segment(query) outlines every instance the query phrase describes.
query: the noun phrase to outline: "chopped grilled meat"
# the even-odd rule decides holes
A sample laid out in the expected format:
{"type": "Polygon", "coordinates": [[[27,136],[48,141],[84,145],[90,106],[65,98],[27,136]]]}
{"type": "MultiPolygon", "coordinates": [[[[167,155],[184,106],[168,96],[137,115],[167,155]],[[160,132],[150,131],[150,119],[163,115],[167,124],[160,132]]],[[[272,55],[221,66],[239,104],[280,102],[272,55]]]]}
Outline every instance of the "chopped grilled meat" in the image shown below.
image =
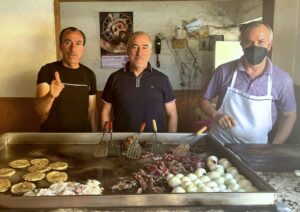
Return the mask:
{"type": "Polygon", "coordinates": [[[121,177],[120,176],[119,181],[116,185],[114,185],[110,188],[114,191],[119,191],[130,190],[138,187],[138,182],[131,177],[121,177]]]}
{"type": "Polygon", "coordinates": [[[135,141],[135,137],[134,136],[130,136],[125,139],[127,140],[123,140],[120,144],[120,147],[121,151],[126,151],[129,145],[133,143],[135,141]]]}
{"type": "Polygon", "coordinates": [[[165,181],[165,177],[170,173],[174,174],[181,173],[186,173],[197,170],[196,169],[204,166],[203,159],[198,156],[189,156],[175,157],[171,152],[159,156],[155,156],[150,152],[146,152],[141,155],[145,163],[144,165],[145,169],[140,169],[139,171],[135,172],[129,177],[124,177],[120,178],[118,183],[112,187],[112,191],[121,191],[130,190],[139,194],[144,193],[161,193],[166,190],[165,181]]]}

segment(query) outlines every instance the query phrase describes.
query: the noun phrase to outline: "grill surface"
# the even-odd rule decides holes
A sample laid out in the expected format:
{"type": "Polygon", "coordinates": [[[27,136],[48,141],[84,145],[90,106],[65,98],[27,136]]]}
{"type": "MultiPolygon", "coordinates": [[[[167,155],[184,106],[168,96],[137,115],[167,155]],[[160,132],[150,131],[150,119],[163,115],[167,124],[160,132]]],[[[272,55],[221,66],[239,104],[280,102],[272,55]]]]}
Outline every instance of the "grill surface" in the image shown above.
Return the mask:
{"type": "MultiPolygon", "coordinates": [[[[68,162],[69,166],[66,171],[69,176],[68,181],[86,182],[89,178],[99,180],[104,188],[103,195],[87,196],[34,197],[12,196],[10,191],[0,194],[0,207],[14,208],[18,207],[25,208],[51,208],[74,207],[129,207],[135,204],[137,207],[160,206],[230,205],[274,205],[275,197],[276,192],[268,184],[264,182],[237,157],[215,142],[202,135],[191,144],[190,154],[200,154],[204,157],[212,154],[221,157],[227,157],[239,170],[244,175],[259,189],[259,192],[251,193],[198,193],[176,194],[165,193],[163,194],[144,194],[138,195],[131,192],[113,193],[109,187],[117,183],[120,176],[129,176],[134,172],[144,167],[146,159],[134,160],[124,158],[106,157],[95,158],[93,153],[100,136],[98,133],[32,133],[8,133],[1,136],[0,141],[0,168],[8,167],[9,162],[16,159],[26,159],[30,160],[34,158],[47,157],[50,162],[63,161],[68,162]]],[[[188,134],[160,133],[157,138],[163,143],[162,148],[163,151],[174,150],[178,144],[182,143],[190,139],[194,135],[188,134]]],[[[142,151],[150,151],[151,147],[151,142],[155,139],[155,135],[150,133],[145,133],[139,137],[139,141],[147,141],[146,147],[142,151]]],[[[128,136],[135,135],[132,133],[113,133],[114,142],[118,144],[128,136]]],[[[26,169],[17,170],[17,174],[11,177],[12,184],[22,181],[22,176],[26,173],[26,169]]],[[[50,185],[46,180],[42,180],[36,183],[37,187],[47,187],[50,185]]]]}

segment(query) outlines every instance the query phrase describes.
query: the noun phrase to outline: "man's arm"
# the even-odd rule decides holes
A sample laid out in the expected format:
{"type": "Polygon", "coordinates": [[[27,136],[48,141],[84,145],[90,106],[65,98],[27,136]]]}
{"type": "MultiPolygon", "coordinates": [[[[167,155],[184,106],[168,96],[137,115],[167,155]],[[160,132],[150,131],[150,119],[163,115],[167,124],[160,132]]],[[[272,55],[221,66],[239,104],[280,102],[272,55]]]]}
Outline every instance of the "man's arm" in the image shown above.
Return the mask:
{"type": "Polygon", "coordinates": [[[50,94],[50,85],[47,83],[41,83],[37,85],[37,88],[35,102],[35,110],[40,116],[47,115],[49,112],[52,106],[53,102],[55,98],[50,94]]]}
{"type": "Polygon", "coordinates": [[[103,102],[101,114],[101,129],[103,129],[104,125],[105,122],[107,121],[111,121],[111,115],[110,117],[112,106],[112,104],[104,102],[105,101],[101,101],[103,102]]]}
{"type": "Polygon", "coordinates": [[[38,84],[36,94],[35,105],[35,109],[37,113],[41,116],[41,120],[42,122],[46,120],[53,103],[54,99],[59,96],[61,91],[63,90],[64,86],[61,82],[58,72],[55,72],[55,80],[52,81],[50,86],[47,82],[38,84]]]}
{"type": "Polygon", "coordinates": [[[96,95],[89,95],[89,99],[88,114],[88,118],[90,126],[92,132],[97,132],[98,130],[98,115],[96,103],[96,95]]]}
{"type": "Polygon", "coordinates": [[[235,126],[236,124],[236,122],[232,117],[225,114],[220,114],[215,108],[210,101],[202,97],[200,97],[199,105],[202,111],[209,117],[217,123],[223,128],[231,128],[235,126]]]}
{"type": "Polygon", "coordinates": [[[296,111],[292,111],[294,112],[282,112],[278,114],[279,116],[278,127],[276,133],[272,142],[272,144],[282,144],[285,142],[292,131],[293,128],[297,117],[296,111]]]}
{"type": "Polygon", "coordinates": [[[177,128],[178,118],[177,113],[176,102],[174,101],[170,102],[165,104],[165,109],[168,120],[168,132],[177,132],[177,128]]]}
{"type": "Polygon", "coordinates": [[[200,96],[199,105],[201,109],[206,115],[212,119],[217,115],[217,111],[210,101],[201,97],[200,96]]]}

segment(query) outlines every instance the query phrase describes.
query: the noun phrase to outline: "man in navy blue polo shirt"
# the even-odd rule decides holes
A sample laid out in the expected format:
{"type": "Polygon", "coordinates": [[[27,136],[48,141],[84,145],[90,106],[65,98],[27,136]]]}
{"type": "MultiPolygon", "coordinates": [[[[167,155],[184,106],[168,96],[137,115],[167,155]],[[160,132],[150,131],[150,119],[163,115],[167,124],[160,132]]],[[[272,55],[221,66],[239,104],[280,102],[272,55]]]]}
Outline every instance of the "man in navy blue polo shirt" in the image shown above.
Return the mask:
{"type": "Polygon", "coordinates": [[[102,96],[103,106],[101,114],[101,123],[103,127],[105,122],[111,120],[111,110],[113,113],[114,131],[119,132],[135,132],[139,130],[139,127],[142,122],[146,122],[146,127],[144,131],[149,132],[153,131],[151,122],[154,118],[157,123],[158,132],[166,131],[171,132],[176,132],[178,119],[174,93],[168,77],[164,74],[150,66],[149,60],[151,56],[152,48],[152,44],[150,36],[144,32],[135,32],[129,39],[127,47],[127,53],[129,57],[129,61],[125,67],[111,74],[105,86],[102,96]],[[167,118],[167,130],[164,129],[165,114],[167,118]]]}

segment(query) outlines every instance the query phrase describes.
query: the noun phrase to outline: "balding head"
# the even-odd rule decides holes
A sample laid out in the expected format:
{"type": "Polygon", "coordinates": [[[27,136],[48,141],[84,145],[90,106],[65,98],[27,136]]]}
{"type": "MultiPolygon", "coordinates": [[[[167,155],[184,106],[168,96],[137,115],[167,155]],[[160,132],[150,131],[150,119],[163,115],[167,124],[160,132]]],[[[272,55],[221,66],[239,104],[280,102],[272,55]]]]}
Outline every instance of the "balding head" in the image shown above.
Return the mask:
{"type": "Polygon", "coordinates": [[[140,73],[144,70],[145,70],[148,64],[148,62],[151,56],[152,50],[152,44],[150,36],[147,33],[139,31],[137,32],[136,32],[129,38],[127,46],[127,55],[128,53],[131,69],[131,70],[135,72],[136,73],[140,73]]]}
{"type": "Polygon", "coordinates": [[[262,26],[266,28],[269,32],[269,38],[272,43],[273,37],[273,31],[271,27],[267,24],[262,22],[257,21],[253,21],[241,26],[240,31],[241,32],[240,35],[240,40],[242,41],[244,37],[245,33],[246,33],[253,28],[262,26]]]}
{"type": "Polygon", "coordinates": [[[147,37],[148,37],[149,41],[149,47],[152,48],[152,42],[151,38],[148,33],[142,31],[138,31],[134,33],[129,37],[129,39],[127,45],[127,49],[131,47],[129,46],[132,46],[134,39],[138,36],[143,35],[147,37]]]}

